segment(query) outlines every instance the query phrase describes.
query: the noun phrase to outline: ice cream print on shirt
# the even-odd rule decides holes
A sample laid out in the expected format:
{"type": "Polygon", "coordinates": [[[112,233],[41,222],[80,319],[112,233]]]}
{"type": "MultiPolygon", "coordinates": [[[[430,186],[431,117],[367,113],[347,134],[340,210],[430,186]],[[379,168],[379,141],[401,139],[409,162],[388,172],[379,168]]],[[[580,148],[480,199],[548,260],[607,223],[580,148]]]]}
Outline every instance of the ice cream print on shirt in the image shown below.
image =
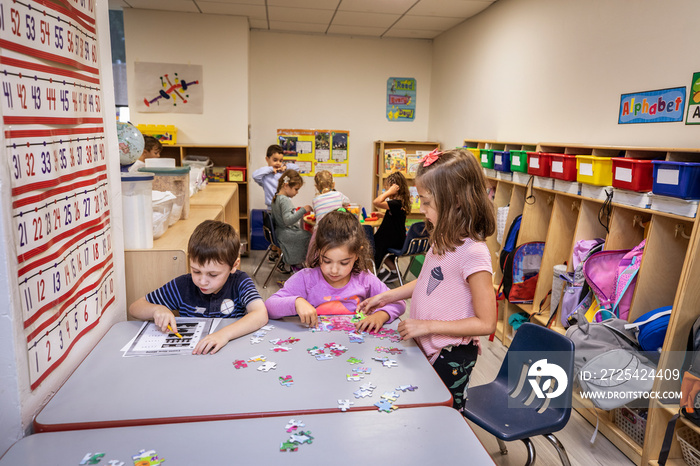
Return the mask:
{"type": "Polygon", "coordinates": [[[234,302],[230,299],[224,299],[221,304],[220,309],[221,314],[225,315],[229,315],[234,309],[235,307],[234,302]]]}
{"type": "Polygon", "coordinates": [[[439,266],[432,269],[431,272],[427,287],[427,295],[429,296],[441,282],[444,278],[440,266],[439,266]]]}

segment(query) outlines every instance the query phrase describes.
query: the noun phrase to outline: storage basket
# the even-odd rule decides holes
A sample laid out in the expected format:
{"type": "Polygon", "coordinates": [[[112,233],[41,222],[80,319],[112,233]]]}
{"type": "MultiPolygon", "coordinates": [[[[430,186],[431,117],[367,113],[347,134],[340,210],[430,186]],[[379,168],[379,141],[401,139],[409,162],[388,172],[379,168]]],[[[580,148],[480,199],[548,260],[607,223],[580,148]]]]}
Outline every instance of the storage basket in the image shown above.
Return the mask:
{"type": "Polygon", "coordinates": [[[152,189],[157,191],[170,192],[176,196],[176,200],[171,213],[171,225],[178,219],[187,219],[189,215],[190,205],[190,166],[182,166],[184,167],[168,168],[153,167],[151,168],[139,168],[140,172],[152,173],[154,177],[152,189]]]}
{"type": "Polygon", "coordinates": [[[207,177],[209,182],[225,182],[226,180],[227,171],[226,167],[211,166],[207,168],[207,177]]]}
{"type": "Polygon", "coordinates": [[[652,161],[627,158],[613,158],[613,175],[612,186],[617,188],[626,189],[639,192],[648,192],[652,190],[653,182],[653,166],[652,161]]]}
{"type": "Polygon", "coordinates": [[[677,438],[681,447],[682,455],[685,462],[691,466],[700,466],[700,435],[697,433],[689,426],[685,426],[678,429],[676,433],[677,438]]]}
{"type": "Polygon", "coordinates": [[[551,161],[550,176],[553,178],[568,181],[577,181],[576,155],[556,154],[551,154],[551,161]]]}
{"type": "Polygon", "coordinates": [[[527,163],[527,151],[521,150],[510,150],[510,167],[511,171],[516,172],[527,173],[528,166],[527,163]]]}
{"type": "Polygon", "coordinates": [[[527,152],[528,158],[528,163],[527,173],[533,175],[546,177],[550,177],[551,161],[551,154],[547,153],[533,152],[527,152]]]}
{"type": "Polygon", "coordinates": [[[465,148],[469,151],[478,159],[476,160],[480,160],[480,149],[476,148],[465,148]]]}
{"type": "Polygon", "coordinates": [[[493,149],[480,149],[480,159],[482,167],[492,169],[494,168],[494,153],[493,149]]]}
{"type": "Polygon", "coordinates": [[[663,161],[652,161],[654,168],[652,193],[687,199],[700,199],[700,163],[663,161]]]}
{"type": "Polygon", "coordinates": [[[174,145],[177,141],[177,128],[173,125],[162,125],[144,124],[140,124],[136,127],[142,134],[152,136],[159,140],[163,145],[174,145]]]}
{"type": "Polygon", "coordinates": [[[246,168],[244,167],[231,166],[227,168],[227,181],[246,181],[246,168]]]}
{"type": "Polygon", "coordinates": [[[583,183],[599,186],[612,186],[612,157],[601,157],[589,155],[576,155],[577,173],[577,181],[583,183]]]}
{"type": "Polygon", "coordinates": [[[628,408],[623,406],[614,410],[614,423],[626,434],[640,446],[644,444],[645,431],[647,420],[647,409],[641,409],[637,410],[628,408]]]}
{"type": "Polygon", "coordinates": [[[503,172],[511,172],[510,165],[510,151],[498,151],[494,150],[494,169],[503,172]]]}

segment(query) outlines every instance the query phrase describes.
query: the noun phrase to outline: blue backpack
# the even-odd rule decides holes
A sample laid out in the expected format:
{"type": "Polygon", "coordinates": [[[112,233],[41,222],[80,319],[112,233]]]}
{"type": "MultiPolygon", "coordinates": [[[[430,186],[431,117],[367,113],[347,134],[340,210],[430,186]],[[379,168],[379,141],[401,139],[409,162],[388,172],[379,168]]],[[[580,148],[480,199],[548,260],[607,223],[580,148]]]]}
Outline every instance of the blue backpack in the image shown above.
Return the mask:
{"type": "Polygon", "coordinates": [[[507,258],[514,250],[517,243],[518,236],[522,219],[522,215],[518,215],[512,222],[503,245],[503,248],[501,252],[499,258],[499,262],[502,273],[505,269],[505,266],[507,258]]]}

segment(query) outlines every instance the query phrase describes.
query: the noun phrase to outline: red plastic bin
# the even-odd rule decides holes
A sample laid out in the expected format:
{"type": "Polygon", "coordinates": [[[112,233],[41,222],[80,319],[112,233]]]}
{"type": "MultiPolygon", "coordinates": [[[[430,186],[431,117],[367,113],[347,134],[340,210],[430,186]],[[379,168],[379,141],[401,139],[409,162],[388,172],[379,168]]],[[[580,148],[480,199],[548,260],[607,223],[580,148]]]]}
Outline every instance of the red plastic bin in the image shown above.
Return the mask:
{"type": "Polygon", "coordinates": [[[648,192],[652,191],[653,183],[653,165],[652,161],[617,157],[612,159],[613,163],[613,175],[612,186],[618,188],[641,192],[648,192]]]}
{"type": "Polygon", "coordinates": [[[551,154],[551,158],[550,177],[566,181],[576,181],[577,179],[576,155],[558,154],[551,154]]]}
{"type": "Polygon", "coordinates": [[[551,161],[551,154],[547,153],[533,152],[528,152],[528,171],[527,169],[528,174],[547,177],[550,177],[551,161]]]}

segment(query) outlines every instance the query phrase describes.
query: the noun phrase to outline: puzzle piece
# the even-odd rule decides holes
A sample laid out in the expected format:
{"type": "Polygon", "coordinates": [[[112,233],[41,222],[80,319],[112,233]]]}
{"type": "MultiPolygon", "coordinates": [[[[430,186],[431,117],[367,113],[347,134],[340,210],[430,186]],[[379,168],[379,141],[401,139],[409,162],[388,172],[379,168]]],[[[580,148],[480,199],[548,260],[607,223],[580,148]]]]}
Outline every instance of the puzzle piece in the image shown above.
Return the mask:
{"type": "Polygon", "coordinates": [[[324,360],[328,360],[333,359],[333,356],[329,354],[319,354],[315,356],[318,361],[324,360]]]}
{"type": "Polygon", "coordinates": [[[355,370],[360,376],[369,375],[371,372],[371,368],[367,367],[359,367],[355,370]]]}
{"type": "Polygon", "coordinates": [[[105,453],[87,453],[84,457],[79,464],[80,465],[94,465],[99,463],[101,459],[105,456],[105,453]]]}
{"type": "Polygon", "coordinates": [[[251,335],[254,337],[264,337],[267,333],[266,331],[262,330],[258,330],[251,335]]]}
{"type": "Polygon", "coordinates": [[[361,359],[354,357],[352,357],[347,360],[350,364],[361,364],[365,362],[361,359]]]}
{"type": "Polygon", "coordinates": [[[109,462],[108,460],[107,466],[124,466],[125,463],[123,461],[115,460],[110,460],[109,462]]]}
{"type": "Polygon", "coordinates": [[[266,372],[272,369],[276,369],[276,363],[269,361],[267,362],[266,362],[257,368],[258,371],[264,371],[266,372]]]}
{"type": "Polygon", "coordinates": [[[349,332],[348,335],[350,343],[364,343],[364,338],[363,336],[359,334],[354,332],[349,332]]]}
{"type": "Polygon", "coordinates": [[[350,381],[360,381],[361,377],[360,375],[356,373],[351,373],[353,374],[347,374],[347,380],[350,381]]]}
{"type": "Polygon", "coordinates": [[[394,355],[398,354],[402,354],[403,350],[403,349],[398,348],[394,347],[389,347],[377,346],[379,347],[375,347],[375,351],[388,353],[394,355]]]}
{"type": "Polygon", "coordinates": [[[381,398],[392,402],[392,403],[396,401],[396,399],[401,395],[391,391],[393,392],[385,392],[385,393],[381,395],[381,398]]]}
{"type": "Polygon", "coordinates": [[[256,344],[261,342],[264,340],[260,337],[251,337],[250,341],[252,345],[253,344],[256,344]]]}
{"type": "Polygon", "coordinates": [[[304,443],[311,444],[314,438],[314,437],[310,435],[312,433],[309,431],[301,431],[297,434],[292,434],[290,437],[289,441],[294,442],[300,444],[304,443]]]}
{"type": "Polygon", "coordinates": [[[273,351],[276,352],[286,352],[290,350],[292,348],[285,346],[276,346],[270,349],[273,351]]]}
{"type": "Polygon", "coordinates": [[[338,402],[338,406],[340,410],[344,412],[347,411],[354,402],[351,401],[347,399],[343,400],[339,399],[338,402]]]}
{"type": "Polygon", "coordinates": [[[285,427],[285,428],[288,433],[294,430],[297,430],[298,427],[303,427],[306,425],[300,420],[290,419],[290,420],[285,427]]]}
{"type": "Polygon", "coordinates": [[[243,368],[247,368],[248,366],[244,360],[235,360],[233,363],[235,368],[238,369],[243,368]]]}
{"type": "Polygon", "coordinates": [[[372,391],[377,387],[370,382],[368,382],[360,386],[360,389],[370,391],[372,391]]]}
{"type": "Polygon", "coordinates": [[[266,361],[266,357],[263,355],[258,355],[250,358],[249,359],[247,362],[264,362],[266,361]]]}
{"type": "Polygon", "coordinates": [[[387,357],[373,357],[372,359],[376,361],[384,363],[385,362],[389,360],[389,358],[387,357]]]}
{"type": "Polygon", "coordinates": [[[382,400],[378,402],[374,404],[374,405],[378,407],[378,411],[382,411],[388,413],[390,413],[398,408],[388,401],[386,400],[382,400]]]}
{"type": "Polygon", "coordinates": [[[412,391],[411,392],[417,389],[419,387],[408,384],[410,385],[402,385],[396,388],[396,390],[399,390],[404,392],[408,391],[412,391]]]}
{"type": "Polygon", "coordinates": [[[397,361],[389,359],[389,360],[383,362],[383,366],[388,367],[397,367],[398,365],[397,361]]]}
{"type": "Polygon", "coordinates": [[[319,349],[318,346],[315,346],[311,348],[307,348],[307,352],[311,355],[315,356],[319,354],[323,354],[324,352],[324,350],[323,349],[319,349]]]}
{"type": "Polygon", "coordinates": [[[353,393],[356,399],[357,398],[363,398],[369,396],[370,396],[374,393],[370,390],[365,390],[361,388],[360,389],[354,392],[353,393]]]}
{"type": "Polygon", "coordinates": [[[290,441],[285,441],[280,444],[280,451],[283,452],[287,451],[290,452],[296,452],[298,449],[298,444],[290,441]]]}
{"type": "Polygon", "coordinates": [[[268,324],[262,327],[261,326],[261,330],[269,331],[274,329],[275,327],[274,325],[268,324]]]}
{"type": "Polygon", "coordinates": [[[290,337],[285,340],[280,341],[280,343],[285,343],[292,344],[297,342],[301,340],[298,338],[290,337]]]}
{"type": "Polygon", "coordinates": [[[269,340],[269,342],[275,345],[277,345],[280,341],[282,339],[278,338],[274,338],[276,339],[269,340]]]}
{"type": "Polygon", "coordinates": [[[293,384],[293,379],[291,375],[288,375],[284,376],[278,377],[281,385],[289,387],[290,386],[293,384]]]}
{"type": "Polygon", "coordinates": [[[165,459],[160,459],[156,454],[155,450],[150,450],[148,451],[144,450],[140,450],[137,455],[131,456],[135,466],[155,466],[159,465],[165,461],[165,459]]]}

